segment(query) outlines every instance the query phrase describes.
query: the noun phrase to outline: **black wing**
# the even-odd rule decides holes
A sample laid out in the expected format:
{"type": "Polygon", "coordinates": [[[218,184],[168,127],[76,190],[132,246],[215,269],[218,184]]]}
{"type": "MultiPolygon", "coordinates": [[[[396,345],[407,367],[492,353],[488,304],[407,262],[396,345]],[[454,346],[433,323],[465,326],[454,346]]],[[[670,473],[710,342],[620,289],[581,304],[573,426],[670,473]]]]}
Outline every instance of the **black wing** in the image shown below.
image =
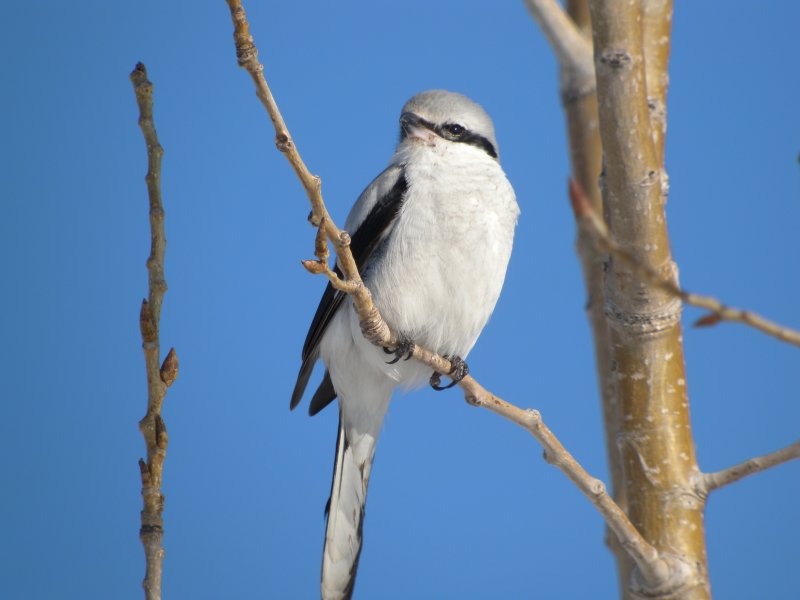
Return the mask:
{"type": "MultiPolygon", "coordinates": [[[[408,186],[404,173],[401,171],[396,181],[389,191],[377,200],[352,236],[350,248],[359,271],[363,273],[363,266],[390,232],[402,206],[408,186]]],[[[324,292],[309,329],[302,351],[302,363],[289,407],[293,410],[301,400],[316,361],[318,357],[318,346],[328,325],[345,298],[345,293],[336,290],[329,282],[324,292]]],[[[309,410],[310,414],[314,415],[335,399],[336,393],[327,371],[313,398],[309,410]]],[[[335,269],[337,274],[342,275],[337,265],[335,269]]]]}

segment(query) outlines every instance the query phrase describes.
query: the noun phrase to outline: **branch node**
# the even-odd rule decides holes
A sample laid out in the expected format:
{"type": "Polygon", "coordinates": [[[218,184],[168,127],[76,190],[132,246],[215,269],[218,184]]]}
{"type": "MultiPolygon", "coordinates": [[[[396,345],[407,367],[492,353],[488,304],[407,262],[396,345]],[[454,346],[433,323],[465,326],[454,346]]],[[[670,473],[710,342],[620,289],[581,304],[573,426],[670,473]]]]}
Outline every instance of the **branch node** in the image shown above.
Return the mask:
{"type": "Polygon", "coordinates": [[[170,387],[177,378],[178,377],[179,365],[177,354],[173,346],[169,351],[162,364],[160,371],[160,376],[162,380],[167,387],[170,387]]]}
{"type": "Polygon", "coordinates": [[[167,446],[168,440],[167,432],[165,423],[163,419],[160,414],[155,414],[155,435],[156,443],[157,447],[161,450],[165,450],[167,446]]]}
{"type": "Polygon", "coordinates": [[[699,318],[693,323],[693,327],[699,328],[706,327],[714,326],[722,321],[722,317],[717,313],[709,313],[699,318]]]}
{"type": "Polygon", "coordinates": [[[351,237],[347,231],[342,230],[339,235],[339,240],[338,242],[340,247],[343,248],[349,247],[351,243],[351,237]]]}
{"type": "Polygon", "coordinates": [[[595,480],[591,481],[590,488],[591,493],[595,496],[600,496],[606,493],[606,488],[604,482],[598,479],[593,479],[595,480]]]}
{"type": "Polygon", "coordinates": [[[248,64],[257,59],[257,49],[253,45],[246,42],[237,45],[237,62],[240,67],[246,67],[248,64]]]}
{"type": "Polygon", "coordinates": [[[155,339],[157,335],[157,328],[155,325],[149,303],[146,299],[143,299],[140,311],[140,329],[144,344],[152,343],[155,339]]]}
{"type": "Polygon", "coordinates": [[[600,63],[609,67],[612,69],[617,70],[630,67],[633,61],[631,56],[627,51],[619,49],[609,49],[602,52],[599,58],[600,63]]]}
{"type": "Polygon", "coordinates": [[[370,308],[366,316],[362,316],[360,320],[360,326],[362,333],[367,340],[376,345],[385,346],[389,346],[393,345],[390,332],[388,332],[388,328],[378,312],[376,307],[373,304],[370,308]],[[384,338],[390,338],[385,340],[384,338]]]}
{"type": "Polygon", "coordinates": [[[542,417],[540,411],[530,408],[525,411],[529,422],[532,427],[538,427],[542,421],[542,417]]]}
{"type": "Polygon", "coordinates": [[[328,248],[327,240],[325,230],[325,225],[326,221],[324,215],[320,220],[316,236],[315,237],[315,255],[321,262],[325,262],[326,264],[330,255],[328,248]]]}
{"type": "Polygon", "coordinates": [[[310,273],[315,275],[324,274],[328,265],[318,260],[309,260],[301,260],[302,266],[310,273]]]}
{"type": "Polygon", "coordinates": [[[641,181],[640,185],[644,187],[654,186],[658,183],[660,183],[660,179],[656,170],[649,170],[646,175],[644,179],[641,181]]]}
{"type": "Polygon", "coordinates": [[[275,143],[278,150],[284,154],[289,153],[292,149],[293,143],[290,137],[286,131],[282,131],[277,133],[275,139],[275,143]]]}
{"type": "Polygon", "coordinates": [[[468,405],[476,407],[479,407],[483,405],[482,399],[477,395],[473,393],[469,392],[465,392],[465,400],[468,405]]]}
{"type": "Polygon", "coordinates": [[[679,556],[659,553],[648,566],[650,572],[645,575],[638,565],[632,572],[630,588],[636,598],[671,598],[684,597],[680,594],[691,589],[704,584],[705,579],[699,571],[699,565],[692,565],[679,556]]]}

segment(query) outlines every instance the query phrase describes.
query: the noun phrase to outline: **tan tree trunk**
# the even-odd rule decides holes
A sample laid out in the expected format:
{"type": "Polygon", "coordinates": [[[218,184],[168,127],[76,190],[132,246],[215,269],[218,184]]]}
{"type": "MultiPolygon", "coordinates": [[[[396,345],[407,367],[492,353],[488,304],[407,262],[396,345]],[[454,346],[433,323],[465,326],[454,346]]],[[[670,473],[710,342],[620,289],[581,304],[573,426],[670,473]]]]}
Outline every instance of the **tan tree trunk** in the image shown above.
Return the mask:
{"type": "MultiPolygon", "coordinates": [[[[579,228],[578,247],[588,294],[587,310],[594,337],[598,382],[602,400],[612,494],[645,538],[661,552],[674,555],[695,572],[690,584],[663,597],[710,598],[703,526],[704,502],[693,485],[698,473],[690,423],[681,331],[681,305],[674,295],[657,288],[628,264],[598,252],[584,230],[579,228]]],[[[596,211],[603,214],[613,238],[638,261],[673,279],[678,275],[671,256],[664,209],[667,181],[664,165],[664,149],[672,0],[643,0],[634,3],[618,0],[568,0],[565,7],[577,26],[594,40],[596,90],[566,89],[562,61],[562,91],[574,178],[581,184],[596,211]]],[[[614,536],[607,537],[616,556],[622,598],[636,598],[633,564],[614,536]]]]}

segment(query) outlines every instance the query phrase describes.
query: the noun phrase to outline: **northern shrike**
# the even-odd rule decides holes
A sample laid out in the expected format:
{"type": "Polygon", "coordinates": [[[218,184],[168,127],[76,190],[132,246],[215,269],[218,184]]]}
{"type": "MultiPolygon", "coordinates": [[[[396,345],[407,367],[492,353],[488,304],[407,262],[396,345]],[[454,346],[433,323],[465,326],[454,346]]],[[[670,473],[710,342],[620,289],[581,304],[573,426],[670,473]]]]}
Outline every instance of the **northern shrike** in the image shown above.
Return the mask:
{"type": "Polygon", "coordinates": [[[351,233],[351,249],[363,279],[387,325],[407,342],[390,354],[364,339],[350,297],[328,285],[313,319],[302,352],[302,363],[290,405],[293,409],[301,399],[316,361],[321,357],[327,369],[308,411],[315,415],[338,396],[340,420],[322,563],[321,595],[324,600],[351,598],[361,548],[362,526],[367,489],[377,439],[395,387],[415,387],[429,380],[439,390],[439,378],[420,362],[405,360],[412,342],[451,358],[457,368],[450,378],[456,383],[466,372],[462,358],[468,354],[493,311],[504,280],[519,210],[513,189],[499,163],[493,123],[482,107],[461,94],[434,89],[412,97],[404,106],[400,117],[400,141],[386,169],[364,190],[351,210],[344,227],[351,233]]]}

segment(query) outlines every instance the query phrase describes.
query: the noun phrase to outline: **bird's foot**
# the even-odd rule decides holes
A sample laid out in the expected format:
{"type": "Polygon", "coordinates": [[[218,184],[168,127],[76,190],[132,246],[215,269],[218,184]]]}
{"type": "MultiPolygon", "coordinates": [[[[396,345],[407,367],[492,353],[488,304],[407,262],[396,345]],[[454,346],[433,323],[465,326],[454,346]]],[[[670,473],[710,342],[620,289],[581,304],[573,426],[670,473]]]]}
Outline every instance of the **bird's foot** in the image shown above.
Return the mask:
{"type": "Polygon", "coordinates": [[[392,361],[387,361],[387,364],[394,364],[400,361],[401,359],[408,360],[412,357],[415,346],[414,342],[404,336],[399,336],[398,343],[394,350],[384,347],[383,350],[386,354],[391,354],[395,357],[392,361]]]}
{"type": "Polygon", "coordinates": [[[442,391],[451,388],[460,382],[469,372],[469,368],[466,362],[460,357],[454,356],[452,357],[448,357],[451,363],[451,369],[448,375],[451,379],[451,382],[445,386],[441,386],[441,377],[439,373],[435,372],[432,375],[429,381],[432,388],[437,391],[442,391]]]}

